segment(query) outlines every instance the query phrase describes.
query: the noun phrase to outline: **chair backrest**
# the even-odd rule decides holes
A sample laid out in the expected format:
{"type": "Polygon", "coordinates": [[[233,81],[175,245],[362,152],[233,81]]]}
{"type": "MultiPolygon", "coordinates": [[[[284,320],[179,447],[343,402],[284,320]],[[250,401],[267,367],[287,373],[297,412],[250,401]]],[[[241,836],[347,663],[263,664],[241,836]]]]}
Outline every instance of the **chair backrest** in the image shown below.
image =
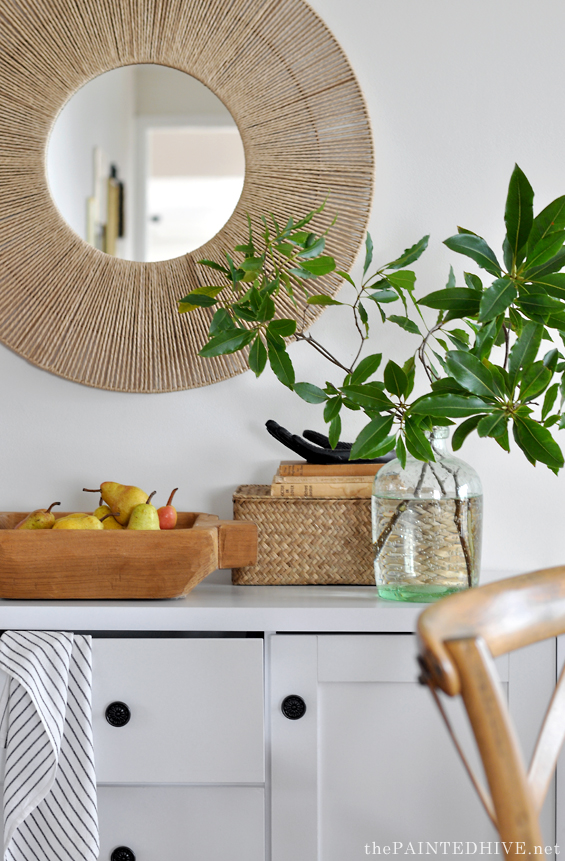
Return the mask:
{"type": "Polygon", "coordinates": [[[422,670],[421,681],[429,685],[438,703],[437,688],[450,696],[461,695],[473,730],[490,790],[490,799],[475,784],[511,858],[539,854],[542,838],[539,825],[539,814],[553,775],[565,734],[565,667],[560,676],[541,728],[529,769],[525,765],[520,747],[498,679],[494,658],[530,644],[565,633],[565,565],[511,578],[451,596],[428,608],[421,614],[418,622],[419,660],[422,670]]]}

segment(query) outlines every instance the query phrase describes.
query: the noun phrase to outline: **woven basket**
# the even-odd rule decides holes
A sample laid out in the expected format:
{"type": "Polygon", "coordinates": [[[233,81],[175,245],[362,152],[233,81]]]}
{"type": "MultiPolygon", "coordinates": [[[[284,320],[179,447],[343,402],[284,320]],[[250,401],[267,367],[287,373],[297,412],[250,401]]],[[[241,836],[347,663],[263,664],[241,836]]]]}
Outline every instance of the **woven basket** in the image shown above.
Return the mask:
{"type": "Polygon", "coordinates": [[[371,500],[367,498],[271,498],[269,485],[247,485],[238,488],[233,497],[235,520],[250,520],[258,525],[258,560],[256,565],[232,569],[232,583],[239,585],[333,585],[337,584],[360,585],[375,585],[371,534],[371,500]]]}

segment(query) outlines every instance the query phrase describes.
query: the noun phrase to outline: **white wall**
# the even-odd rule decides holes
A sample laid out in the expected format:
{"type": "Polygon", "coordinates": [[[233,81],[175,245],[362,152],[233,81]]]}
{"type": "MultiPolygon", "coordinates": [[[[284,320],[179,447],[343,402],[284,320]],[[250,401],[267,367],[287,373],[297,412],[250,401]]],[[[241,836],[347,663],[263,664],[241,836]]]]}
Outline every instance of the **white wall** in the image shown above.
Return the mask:
{"type": "MultiPolygon", "coordinates": [[[[504,196],[514,160],[520,164],[536,188],[538,209],[565,190],[565,109],[564,105],[565,57],[561,44],[565,25],[565,6],[550,0],[476,0],[472,3],[430,0],[315,0],[313,4],[344,47],[365,93],[373,123],[376,154],[376,192],[370,227],[379,261],[387,260],[425,233],[432,233],[431,248],[418,267],[420,286],[425,292],[444,285],[450,260],[460,277],[464,262],[440,245],[461,224],[485,235],[499,249],[502,238],[504,196]]],[[[324,429],[319,408],[304,403],[275,383],[268,372],[257,383],[251,373],[199,390],[159,395],[113,394],[76,385],[36,369],[5,348],[0,348],[0,390],[4,419],[1,426],[2,473],[0,508],[25,510],[61,499],[67,508],[84,508],[91,502],[79,489],[106,479],[138,484],[150,491],[157,487],[161,504],[172,487],[179,485],[178,507],[230,516],[231,494],[239,483],[268,482],[285,451],[264,432],[263,423],[271,417],[297,432],[306,427],[324,429]]],[[[485,491],[485,567],[521,570],[565,561],[563,519],[565,515],[565,477],[554,477],[543,465],[533,469],[516,450],[506,456],[492,440],[468,441],[461,454],[481,473],[485,491]]],[[[403,358],[413,342],[394,327],[382,334],[375,324],[375,346],[390,357],[403,358]]],[[[319,339],[349,347],[340,328],[339,309],[329,309],[314,328],[319,339]]],[[[323,368],[302,345],[291,348],[300,378],[323,381],[323,368]]],[[[358,423],[351,421],[346,434],[353,437],[358,423]]]]}

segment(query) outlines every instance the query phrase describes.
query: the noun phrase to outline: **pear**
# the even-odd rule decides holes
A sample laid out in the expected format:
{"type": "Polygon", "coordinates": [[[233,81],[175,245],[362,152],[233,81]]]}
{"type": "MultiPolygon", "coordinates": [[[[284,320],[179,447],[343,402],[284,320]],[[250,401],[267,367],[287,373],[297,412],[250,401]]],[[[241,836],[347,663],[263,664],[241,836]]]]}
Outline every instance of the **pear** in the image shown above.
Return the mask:
{"type": "Polygon", "coordinates": [[[127,529],[146,530],[160,530],[159,515],[157,509],[149,502],[156,492],[154,490],[144,503],[136,505],[131,513],[127,527],[127,529]]]}
{"type": "Polygon", "coordinates": [[[105,528],[98,518],[91,514],[81,513],[77,512],[58,519],[55,522],[53,529],[73,529],[77,530],[82,529],[97,529],[102,530],[105,528]]]}
{"type": "Polygon", "coordinates": [[[17,529],[48,529],[52,528],[55,522],[55,517],[51,510],[54,506],[62,504],[59,502],[54,502],[46,509],[39,509],[34,511],[29,514],[14,527],[17,529]]]}
{"type": "Polygon", "coordinates": [[[93,513],[102,523],[104,529],[123,529],[120,523],[117,522],[116,518],[119,514],[119,512],[112,512],[107,505],[100,505],[93,513]]]}
{"type": "Polygon", "coordinates": [[[160,526],[161,529],[174,529],[177,522],[177,511],[172,504],[173,497],[179,488],[175,488],[170,495],[166,505],[159,508],[158,511],[160,526]]]}
{"type": "Polygon", "coordinates": [[[100,488],[94,489],[95,490],[83,488],[84,491],[101,493],[103,500],[109,507],[110,511],[118,511],[121,513],[115,517],[121,525],[127,525],[130,515],[134,507],[141,503],[145,504],[147,500],[147,494],[141,489],[137,487],[124,485],[114,482],[105,481],[101,483],[100,488]]]}

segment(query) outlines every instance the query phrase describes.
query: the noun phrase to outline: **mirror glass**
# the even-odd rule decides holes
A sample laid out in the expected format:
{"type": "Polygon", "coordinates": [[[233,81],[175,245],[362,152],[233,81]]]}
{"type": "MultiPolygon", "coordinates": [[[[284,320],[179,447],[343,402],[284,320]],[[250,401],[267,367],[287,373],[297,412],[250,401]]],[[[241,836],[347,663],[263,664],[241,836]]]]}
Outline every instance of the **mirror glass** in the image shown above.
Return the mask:
{"type": "Polygon", "coordinates": [[[99,250],[126,260],[155,261],[179,257],[209,241],[228,220],[240,197],[244,181],[245,163],[242,141],[233,118],[221,101],[202,83],[180,71],[151,63],[113,69],[88,83],[68,101],[55,122],[47,149],[47,173],[51,194],[61,214],[76,233],[99,250]]]}

